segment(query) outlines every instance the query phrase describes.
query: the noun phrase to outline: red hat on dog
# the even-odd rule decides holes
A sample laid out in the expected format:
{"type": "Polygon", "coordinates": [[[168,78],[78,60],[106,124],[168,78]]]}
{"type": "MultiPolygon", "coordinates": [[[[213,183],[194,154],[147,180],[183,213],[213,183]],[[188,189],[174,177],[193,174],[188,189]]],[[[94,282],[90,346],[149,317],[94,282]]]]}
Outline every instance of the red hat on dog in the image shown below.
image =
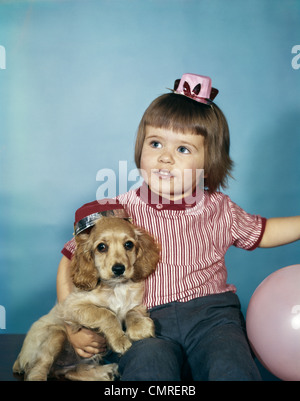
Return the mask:
{"type": "Polygon", "coordinates": [[[76,236],[77,235],[88,228],[93,226],[98,219],[102,217],[116,217],[130,220],[130,217],[127,213],[122,205],[115,199],[105,199],[100,202],[98,200],[85,204],[81,207],[75,212],[74,232],[76,236]]]}

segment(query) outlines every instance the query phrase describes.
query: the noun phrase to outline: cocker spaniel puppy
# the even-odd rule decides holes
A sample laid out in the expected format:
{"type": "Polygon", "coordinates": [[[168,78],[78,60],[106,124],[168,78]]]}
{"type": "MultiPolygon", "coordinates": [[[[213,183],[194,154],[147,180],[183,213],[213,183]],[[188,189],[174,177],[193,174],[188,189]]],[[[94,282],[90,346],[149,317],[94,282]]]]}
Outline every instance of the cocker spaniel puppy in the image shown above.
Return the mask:
{"type": "MultiPolygon", "coordinates": [[[[118,354],[123,354],[129,349],[133,341],[154,336],[154,325],[142,303],[144,288],[144,281],[155,269],[159,259],[159,248],[152,237],[145,232],[137,228],[127,221],[116,217],[103,217],[98,220],[89,233],[83,232],[76,237],[77,248],[71,262],[72,279],[74,284],[74,290],[63,303],[57,305],[46,315],[33,324],[26,337],[20,353],[13,367],[13,371],[17,373],[25,373],[25,380],[47,380],[49,373],[53,369],[54,363],[66,345],[67,339],[65,324],[69,324],[74,332],[83,327],[91,329],[105,336],[108,346],[118,354]]],[[[68,380],[113,380],[117,372],[117,364],[100,365],[101,355],[87,359],[81,359],[80,363],[74,367],[64,369],[63,374],[68,380]]]]}

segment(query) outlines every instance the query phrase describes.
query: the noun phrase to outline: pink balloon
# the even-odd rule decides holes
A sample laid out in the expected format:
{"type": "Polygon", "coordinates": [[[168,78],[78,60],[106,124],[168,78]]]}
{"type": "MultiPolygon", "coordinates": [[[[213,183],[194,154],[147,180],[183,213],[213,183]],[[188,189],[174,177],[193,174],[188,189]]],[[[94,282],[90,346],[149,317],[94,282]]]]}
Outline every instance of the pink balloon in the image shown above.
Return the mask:
{"type": "Polygon", "coordinates": [[[248,337],[252,348],[259,361],[273,374],[279,378],[286,381],[296,381],[300,380],[300,265],[293,265],[278,270],[267,277],[257,288],[251,297],[247,312],[246,321],[248,337]]]}

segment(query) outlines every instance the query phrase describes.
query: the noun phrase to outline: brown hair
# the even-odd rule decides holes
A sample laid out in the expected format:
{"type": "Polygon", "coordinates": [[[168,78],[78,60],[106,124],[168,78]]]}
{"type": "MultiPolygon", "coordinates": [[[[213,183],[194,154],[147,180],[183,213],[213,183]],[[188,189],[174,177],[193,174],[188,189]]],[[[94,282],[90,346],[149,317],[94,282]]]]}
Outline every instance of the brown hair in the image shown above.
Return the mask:
{"type": "Polygon", "coordinates": [[[151,126],[155,128],[160,128],[171,129],[175,132],[186,133],[191,133],[197,135],[202,135],[205,139],[205,186],[210,192],[214,192],[221,187],[226,188],[228,178],[231,174],[233,163],[229,155],[230,143],[229,128],[225,116],[218,106],[214,104],[208,105],[201,103],[179,94],[169,93],[159,97],[152,102],[145,112],[139,125],[135,147],[135,163],[139,169],[142,150],[146,133],[146,127],[151,126]]]}

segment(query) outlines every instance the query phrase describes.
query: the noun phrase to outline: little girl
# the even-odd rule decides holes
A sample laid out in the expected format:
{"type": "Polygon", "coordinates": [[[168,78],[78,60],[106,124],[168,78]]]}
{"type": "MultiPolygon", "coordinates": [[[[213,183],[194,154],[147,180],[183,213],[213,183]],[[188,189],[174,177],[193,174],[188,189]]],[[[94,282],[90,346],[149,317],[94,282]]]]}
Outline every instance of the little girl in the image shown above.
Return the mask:
{"type": "MultiPolygon", "coordinates": [[[[119,365],[122,380],[259,380],[260,376],[250,350],[246,337],[244,321],[234,285],[227,283],[227,272],[224,259],[226,252],[231,245],[250,250],[260,247],[272,247],[300,240],[300,217],[266,219],[259,216],[249,215],[218,190],[225,187],[232,168],[232,162],[229,155],[229,132],[226,120],[222,112],[212,100],[219,92],[212,87],[210,78],[186,73],[180,81],[176,81],[173,93],[163,95],[154,100],[145,112],[138,129],[135,152],[136,165],[141,171],[144,182],[140,188],[118,196],[117,200],[133,219],[133,223],[144,228],[161,243],[161,257],[156,272],[146,280],[144,301],[156,326],[156,337],[135,342],[126,354],[120,358],[119,365]]],[[[75,334],[70,334],[70,340],[79,355],[87,357],[104,350],[106,340],[89,330],[83,329],[75,334]]],[[[65,245],[57,279],[58,301],[62,301],[72,289],[69,271],[69,263],[74,247],[72,241],[65,245]]]]}

